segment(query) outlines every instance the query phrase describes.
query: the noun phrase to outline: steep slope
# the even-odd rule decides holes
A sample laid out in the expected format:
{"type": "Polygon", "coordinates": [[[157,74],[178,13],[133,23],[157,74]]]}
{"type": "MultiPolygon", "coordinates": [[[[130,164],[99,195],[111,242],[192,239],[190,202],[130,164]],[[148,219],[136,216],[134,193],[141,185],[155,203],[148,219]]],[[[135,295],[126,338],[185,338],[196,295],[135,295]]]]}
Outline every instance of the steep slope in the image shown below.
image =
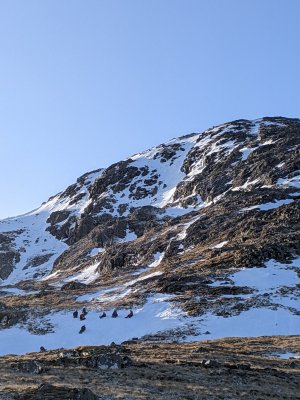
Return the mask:
{"type": "MultiPolygon", "coordinates": [[[[118,341],[134,335],[143,336],[161,331],[159,338],[174,336],[175,328],[179,337],[204,334],[219,337],[237,334],[244,335],[247,328],[251,335],[297,333],[299,284],[300,228],[300,120],[277,117],[252,121],[238,120],[209,129],[205,132],[187,135],[133,156],[112,166],[83,175],[63,192],[51,198],[38,209],[23,216],[0,221],[0,273],[2,290],[0,322],[5,317],[4,327],[11,329],[22,320],[25,327],[34,332],[46,333],[57,325],[62,327],[67,316],[64,312],[86,304],[95,311],[90,313],[90,321],[97,317],[97,310],[136,307],[136,331],[130,329],[120,336],[118,327],[115,333],[103,339],[103,343],[109,343],[112,336],[118,341]],[[247,322],[254,318],[260,321],[260,326],[252,330],[247,322]],[[244,331],[237,330],[242,320],[244,331]],[[148,315],[152,324],[145,325],[148,315]]],[[[95,344],[96,336],[92,333],[87,343],[95,344]]],[[[70,341],[77,345],[80,337],[70,341]]]]}
{"type": "Polygon", "coordinates": [[[77,183],[69,187],[65,192],[52,197],[39,208],[19,217],[5,219],[0,222],[0,244],[1,248],[0,271],[0,278],[7,283],[14,283],[24,279],[38,279],[51,271],[53,263],[58,256],[68,248],[67,244],[63,241],[59,240],[64,234],[65,238],[77,219],[86,206],[89,200],[89,194],[88,190],[97,177],[101,174],[101,169],[85,175],[78,179],[77,183]],[[67,223],[64,221],[68,219],[67,223]]]}

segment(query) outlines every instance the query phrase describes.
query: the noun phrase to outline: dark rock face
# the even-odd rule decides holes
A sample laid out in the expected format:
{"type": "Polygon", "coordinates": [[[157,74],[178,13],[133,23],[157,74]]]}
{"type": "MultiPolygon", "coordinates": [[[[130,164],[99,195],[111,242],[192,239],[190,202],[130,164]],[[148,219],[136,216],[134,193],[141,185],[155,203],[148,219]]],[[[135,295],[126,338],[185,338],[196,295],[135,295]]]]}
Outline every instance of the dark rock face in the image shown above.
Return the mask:
{"type": "Polygon", "coordinates": [[[126,161],[122,161],[118,163],[114,164],[107,168],[100,178],[94,184],[91,189],[91,199],[97,199],[100,194],[106,191],[110,186],[114,193],[119,192],[123,190],[130,185],[131,180],[135,177],[140,175],[141,173],[137,167],[130,166],[131,160],[126,161]]]}
{"type": "Polygon", "coordinates": [[[14,233],[0,234],[0,278],[5,279],[9,276],[13,269],[15,265],[20,259],[20,252],[16,251],[13,246],[14,236],[19,234],[21,232],[12,232],[14,233]]]}
{"type": "Polygon", "coordinates": [[[136,254],[132,253],[129,249],[123,248],[118,246],[114,248],[110,247],[105,253],[101,259],[98,269],[102,272],[107,273],[120,269],[124,268],[131,265],[135,263],[136,259],[136,254]]]}
{"type": "Polygon", "coordinates": [[[1,264],[0,273],[0,278],[2,279],[6,279],[11,273],[13,269],[15,264],[19,261],[20,257],[19,253],[14,251],[7,251],[3,254],[0,254],[0,266],[1,264]]]}
{"type": "MultiPolygon", "coordinates": [[[[48,226],[46,230],[48,230],[52,235],[56,237],[60,240],[67,240],[70,234],[70,228],[73,223],[75,223],[76,219],[74,216],[71,216],[71,211],[56,211],[52,213],[51,213],[47,221],[50,225],[51,226],[48,226]],[[66,222],[62,224],[63,221],[67,221],[66,222]]],[[[75,203],[78,201],[82,198],[81,193],[79,199],[76,195],[75,197],[71,202],[75,203]]]]}
{"type": "Polygon", "coordinates": [[[36,267],[45,263],[55,254],[51,253],[49,254],[39,255],[28,259],[26,264],[23,268],[23,270],[27,269],[31,267],[36,267]]]}
{"type": "Polygon", "coordinates": [[[0,329],[5,329],[10,327],[25,320],[26,316],[27,310],[23,309],[19,309],[15,307],[4,307],[0,304],[0,329]]]}
{"type": "Polygon", "coordinates": [[[56,211],[52,213],[51,214],[49,218],[48,218],[46,222],[52,224],[60,223],[60,222],[64,221],[68,218],[71,213],[70,211],[56,211]]]}
{"type": "Polygon", "coordinates": [[[11,365],[11,367],[12,369],[17,371],[24,372],[32,374],[40,374],[43,372],[43,368],[41,364],[34,360],[28,360],[28,361],[16,363],[11,365]]]}
{"type": "Polygon", "coordinates": [[[63,285],[62,285],[61,289],[62,291],[67,290],[78,290],[86,288],[86,285],[84,283],[73,281],[67,283],[63,285]]]}

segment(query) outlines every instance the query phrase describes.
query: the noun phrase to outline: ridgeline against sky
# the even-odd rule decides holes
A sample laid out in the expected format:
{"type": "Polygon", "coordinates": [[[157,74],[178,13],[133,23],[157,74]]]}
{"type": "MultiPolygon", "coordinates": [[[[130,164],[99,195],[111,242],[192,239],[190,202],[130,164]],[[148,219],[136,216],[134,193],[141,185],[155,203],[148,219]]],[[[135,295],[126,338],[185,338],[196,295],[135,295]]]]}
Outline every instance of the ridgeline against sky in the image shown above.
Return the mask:
{"type": "Polygon", "coordinates": [[[263,116],[283,115],[287,117],[299,117],[300,69],[299,43],[300,31],[298,20],[300,5],[298,0],[278,1],[256,0],[245,2],[238,0],[217,1],[213,0],[120,1],[88,1],[71,0],[62,2],[28,0],[24,1],[1,1],[0,12],[0,42],[1,54],[0,95],[1,177],[0,218],[15,215],[36,207],[52,194],[61,190],[85,171],[107,166],[140,150],[189,132],[197,132],[226,121],[242,118],[254,119],[263,116]]]}

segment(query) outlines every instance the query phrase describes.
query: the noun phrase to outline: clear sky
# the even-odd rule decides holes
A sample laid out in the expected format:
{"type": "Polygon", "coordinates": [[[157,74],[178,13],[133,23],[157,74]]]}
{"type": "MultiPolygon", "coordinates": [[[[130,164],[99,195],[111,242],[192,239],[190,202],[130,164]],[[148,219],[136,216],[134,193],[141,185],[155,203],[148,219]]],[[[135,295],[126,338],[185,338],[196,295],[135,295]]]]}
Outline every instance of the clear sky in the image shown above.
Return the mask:
{"type": "Polygon", "coordinates": [[[0,218],[29,211],[76,180],[82,173],[105,166],[177,136],[202,130],[233,119],[280,115],[300,118],[300,0],[62,0],[0,0],[0,135],[1,141],[0,170],[0,218]]]}

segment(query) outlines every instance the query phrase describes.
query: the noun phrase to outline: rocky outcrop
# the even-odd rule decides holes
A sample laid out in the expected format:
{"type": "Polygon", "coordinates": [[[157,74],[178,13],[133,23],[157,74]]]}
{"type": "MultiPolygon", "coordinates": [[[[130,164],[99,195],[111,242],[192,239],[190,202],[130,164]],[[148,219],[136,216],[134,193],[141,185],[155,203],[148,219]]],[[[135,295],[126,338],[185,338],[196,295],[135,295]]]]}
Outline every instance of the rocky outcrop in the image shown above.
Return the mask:
{"type": "MultiPolygon", "coordinates": [[[[56,211],[50,214],[50,215],[46,222],[50,225],[45,229],[48,231],[54,236],[60,240],[66,240],[69,238],[71,226],[76,222],[76,217],[69,211],[63,210],[65,211],[56,211]]],[[[81,193],[80,198],[76,198],[71,201],[75,203],[81,199],[81,193]]]]}
{"type": "Polygon", "coordinates": [[[0,234],[0,278],[4,280],[9,276],[13,269],[15,265],[20,259],[20,251],[17,251],[14,247],[14,237],[22,232],[15,232],[4,234],[0,234]]]}
{"type": "Polygon", "coordinates": [[[62,291],[69,290],[79,290],[87,288],[85,287],[87,286],[83,283],[74,281],[72,281],[67,283],[63,285],[62,285],[61,289],[62,291]]]}
{"type": "Polygon", "coordinates": [[[45,254],[32,257],[29,258],[23,268],[23,270],[30,268],[33,268],[41,265],[49,261],[50,259],[54,254],[55,253],[51,253],[49,254],[45,254]]]}

